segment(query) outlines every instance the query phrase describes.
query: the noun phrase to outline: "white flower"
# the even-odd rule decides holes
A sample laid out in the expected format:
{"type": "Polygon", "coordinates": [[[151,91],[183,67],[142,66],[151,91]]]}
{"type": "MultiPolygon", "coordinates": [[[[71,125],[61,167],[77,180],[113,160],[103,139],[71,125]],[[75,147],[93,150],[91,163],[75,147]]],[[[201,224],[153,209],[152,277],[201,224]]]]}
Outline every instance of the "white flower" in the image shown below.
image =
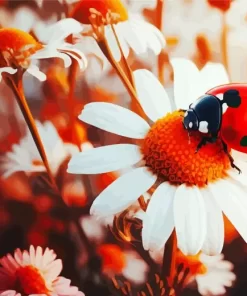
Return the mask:
{"type": "Polygon", "coordinates": [[[90,1],[86,2],[80,1],[71,13],[71,17],[72,17],[85,24],[93,25],[94,28],[105,28],[105,36],[108,42],[114,58],[118,61],[121,59],[121,54],[112,29],[110,25],[113,25],[119,39],[120,44],[125,56],[128,56],[130,48],[137,54],[140,54],[150,50],[158,55],[165,46],[166,44],[163,34],[153,25],[147,22],[138,14],[128,15],[128,12],[121,0],[107,1],[98,0],[100,1],[90,1]],[[89,19],[91,18],[93,9],[97,17],[89,19]],[[111,15],[107,14],[110,10],[111,15]],[[101,16],[101,21],[98,20],[101,16]],[[97,21],[92,24],[92,22],[97,21]]]}
{"type": "Polygon", "coordinates": [[[87,61],[83,53],[77,49],[71,44],[64,41],[65,38],[72,34],[78,34],[83,30],[83,26],[78,22],[73,19],[67,18],[69,19],[64,19],[48,27],[46,33],[46,45],[43,45],[35,40],[31,35],[21,30],[10,28],[4,28],[0,30],[1,53],[7,66],[0,68],[0,73],[5,72],[11,74],[15,74],[20,67],[26,69],[26,71],[37,78],[42,81],[46,80],[46,75],[40,71],[36,64],[37,60],[48,58],[59,58],[63,59],[65,68],[71,66],[71,58],[74,58],[78,63],[81,69],[86,69],[87,61]],[[5,36],[8,36],[7,40],[5,36]]]}
{"type": "Polygon", "coordinates": [[[231,287],[233,282],[236,278],[235,274],[232,272],[233,264],[228,261],[223,260],[223,255],[221,254],[217,256],[208,256],[204,254],[200,254],[200,261],[203,263],[207,270],[205,274],[195,276],[195,278],[198,285],[198,290],[201,295],[222,295],[226,293],[225,287],[231,287]]]}
{"type": "Polygon", "coordinates": [[[122,273],[125,278],[136,284],[141,284],[145,282],[147,275],[148,269],[149,269],[147,264],[138,256],[136,252],[131,251],[127,251],[125,252],[126,260],[126,265],[122,273]]]}
{"type": "Polygon", "coordinates": [[[106,235],[106,226],[98,220],[93,216],[83,216],[80,220],[81,227],[82,227],[86,235],[90,241],[101,242],[102,242],[106,235]]]}
{"type": "MultiPolygon", "coordinates": [[[[194,256],[186,256],[182,254],[178,249],[177,251],[176,258],[176,262],[177,266],[183,265],[183,270],[189,269],[189,274],[186,280],[186,285],[190,288],[195,288],[194,282],[195,284],[196,282],[199,293],[205,296],[218,295],[225,295],[226,290],[225,287],[231,287],[236,277],[232,270],[234,266],[231,262],[224,260],[224,255],[220,254],[216,256],[208,256],[202,253],[200,253],[194,256]]],[[[156,263],[161,265],[163,261],[164,247],[158,251],[150,252],[150,256],[156,263]]]]}
{"type": "Polygon", "coordinates": [[[112,244],[103,244],[98,247],[97,252],[100,257],[102,262],[102,270],[104,274],[111,278],[116,275],[121,275],[127,280],[138,285],[144,283],[146,279],[149,268],[145,261],[134,251],[130,250],[125,250],[121,249],[118,245],[112,244]]]}
{"type": "MultiPolygon", "coordinates": [[[[42,172],[47,171],[43,163],[29,130],[27,128],[27,133],[25,137],[21,139],[20,143],[13,145],[11,152],[6,153],[3,159],[2,168],[4,172],[3,176],[6,178],[18,171],[31,172],[42,172]]],[[[39,123],[41,122],[36,121],[37,128],[41,138],[47,157],[49,164],[53,174],[55,175],[60,166],[64,160],[72,154],[78,152],[78,148],[71,144],[65,144],[59,136],[57,131],[51,122],[39,123]]]]}
{"type": "MultiPolygon", "coordinates": [[[[129,207],[145,192],[154,185],[158,178],[156,171],[164,179],[165,173],[170,182],[162,182],[155,191],[151,198],[144,218],[142,235],[144,248],[149,250],[162,248],[175,227],[178,239],[178,247],[186,254],[195,255],[201,250],[207,254],[213,255],[221,252],[224,240],[224,228],[222,211],[226,215],[247,242],[246,218],[247,204],[245,197],[246,185],[245,164],[240,164],[243,174],[239,175],[236,170],[228,168],[229,163],[227,157],[219,146],[207,145],[205,155],[201,149],[198,154],[194,154],[198,141],[188,144],[188,135],[182,128],[182,120],[176,112],[163,117],[171,108],[168,97],[163,87],[149,71],[143,70],[134,71],[135,82],[139,99],[144,111],[155,124],[150,128],[149,124],[135,113],[116,105],[107,103],[91,103],[86,106],[79,117],[82,121],[112,133],[131,138],[145,141],[139,142],[140,146],[132,144],[120,144],[100,147],[73,156],[68,165],[68,172],[78,174],[98,174],[122,169],[139,163],[139,167],[133,169],[116,180],[97,197],[91,208],[91,214],[101,217],[105,217],[119,213],[129,207]],[[173,157],[177,157],[183,163],[176,172],[169,162],[176,166],[178,160],[173,163],[173,157]],[[172,114],[176,114],[175,124],[170,124],[169,118],[173,118],[172,114]],[[201,178],[205,173],[207,178],[201,183],[201,178]],[[155,147],[158,153],[154,154],[153,148],[148,147],[155,147]],[[142,161],[145,157],[147,167],[142,161]],[[224,170],[224,158],[227,165],[224,170]],[[155,135],[160,143],[155,142],[155,135]],[[176,183],[173,178],[180,178],[176,183]],[[155,156],[160,162],[155,162],[155,156]],[[181,177],[180,172],[186,175],[181,177]],[[216,174],[213,178],[211,173],[216,174]],[[205,166],[209,169],[204,170],[205,166]]],[[[175,73],[175,101],[177,108],[187,107],[198,95],[202,95],[206,87],[212,88],[216,77],[220,85],[229,82],[224,70],[220,64],[208,64],[200,73],[195,67],[192,62],[181,59],[172,60],[175,73]],[[203,91],[199,92],[199,82],[203,91]],[[185,84],[182,78],[188,82],[185,84]]]]}
{"type": "MultiPolygon", "coordinates": [[[[138,55],[145,53],[149,50],[155,54],[155,55],[159,55],[161,51],[166,45],[165,39],[163,35],[156,27],[149,23],[144,20],[139,14],[130,15],[128,20],[123,22],[119,22],[118,24],[114,25],[121,47],[126,58],[129,54],[129,50],[131,49],[138,55]]],[[[114,57],[119,62],[121,58],[121,54],[114,36],[111,28],[109,25],[105,27],[105,31],[106,37],[114,57]]]]}

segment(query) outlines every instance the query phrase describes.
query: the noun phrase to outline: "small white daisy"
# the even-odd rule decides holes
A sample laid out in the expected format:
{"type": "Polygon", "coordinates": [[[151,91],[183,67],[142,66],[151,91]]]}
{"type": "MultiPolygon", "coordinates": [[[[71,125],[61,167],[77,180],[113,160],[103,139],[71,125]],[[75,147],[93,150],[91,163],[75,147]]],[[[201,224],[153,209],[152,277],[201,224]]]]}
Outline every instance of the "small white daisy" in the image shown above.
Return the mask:
{"type": "Polygon", "coordinates": [[[60,259],[56,259],[57,255],[51,250],[47,248],[43,251],[41,247],[34,248],[32,245],[28,251],[22,251],[18,248],[13,255],[9,254],[0,259],[0,296],[15,296],[28,295],[36,296],[40,295],[55,296],[61,296],[65,295],[76,296],[84,296],[84,293],[80,292],[76,286],[70,286],[71,281],[63,277],[59,276],[62,270],[62,262],[60,259]]]}
{"type": "MultiPolygon", "coordinates": [[[[177,250],[176,258],[176,262],[177,266],[183,265],[183,270],[189,269],[189,273],[186,280],[185,285],[191,288],[191,289],[195,288],[195,284],[197,284],[197,288],[200,294],[205,296],[214,295],[225,295],[226,291],[226,287],[231,287],[236,277],[233,271],[233,265],[230,261],[224,260],[223,253],[216,256],[208,256],[202,253],[198,253],[197,255],[193,256],[186,256],[177,250]]],[[[150,255],[157,264],[162,264],[163,260],[164,249],[162,248],[160,251],[150,252],[150,255]]]]}
{"type": "Polygon", "coordinates": [[[147,264],[143,260],[137,253],[131,250],[122,250],[118,245],[112,244],[104,244],[99,246],[97,250],[98,255],[101,257],[102,263],[102,272],[111,278],[117,275],[123,275],[125,279],[135,284],[141,284],[145,282],[149,268],[147,264]]]}
{"type": "Polygon", "coordinates": [[[81,69],[86,69],[87,61],[83,53],[74,47],[75,46],[64,41],[65,38],[72,34],[78,34],[83,30],[83,26],[78,22],[73,19],[69,19],[64,19],[54,24],[47,28],[46,35],[47,43],[44,45],[37,41],[28,33],[18,29],[12,28],[6,28],[0,29],[0,74],[4,72],[11,74],[15,74],[19,68],[25,69],[29,73],[42,81],[46,80],[46,75],[40,71],[36,64],[37,60],[48,58],[59,58],[63,59],[65,68],[71,66],[71,58],[76,59],[81,69]]]}
{"type": "Polygon", "coordinates": [[[154,26],[146,21],[139,15],[129,15],[124,5],[121,0],[107,1],[100,0],[98,1],[85,1],[81,0],[75,7],[71,14],[72,17],[84,24],[91,24],[92,20],[90,18],[91,12],[96,11],[102,16],[102,22],[100,23],[92,24],[99,27],[104,25],[105,35],[115,59],[119,62],[121,55],[111,27],[112,24],[115,29],[125,56],[128,56],[130,47],[136,54],[141,54],[150,50],[157,55],[161,52],[162,48],[164,48],[166,43],[163,34],[154,26]],[[111,12],[114,18],[109,18],[109,12],[111,12]]]}
{"type": "MultiPolygon", "coordinates": [[[[182,127],[182,113],[178,111],[166,114],[171,110],[169,99],[163,87],[150,71],[144,70],[138,70],[133,73],[139,99],[146,114],[155,123],[151,126],[138,115],[122,107],[107,103],[91,103],[86,105],[79,118],[83,121],[106,131],[137,140],[139,145],[129,144],[120,144],[101,147],[74,155],[68,164],[68,172],[78,174],[98,174],[117,170],[138,164],[138,166],[117,179],[98,196],[91,207],[91,214],[102,217],[113,215],[123,211],[136,201],[140,196],[155,184],[157,180],[162,182],[155,191],[150,200],[143,223],[142,237],[144,248],[149,250],[162,248],[175,227],[178,239],[178,247],[186,254],[195,255],[201,250],[211,255],[220,253],[225,239],[222,210],[247,242],[246,218],[247,204],[245,197],[246,185],[245,164],[239,164],[244,174],[239,175],[237,171],[230,168],[229,161],[219,142],[214,145],[206,145],[195,155],[195,150],[200,140],[199,136],[192,136],[189,143],[187,131],[182,127]]],[[[214,78],[217,77],[217,83],[223,84],[229,82],[224,70],[220,64],[208,64],[200,73],[192,62],[181,59],[172,60],[175,74],[175,83],[174,88],[176,107],[187,108],[189,104],[205,91],[205,87],[213,86],[214,78]],[[201,93],[198,87],[194,89],[201,82],[201,93]],[[208,79],[200,81],[199,77],[208,79]],[[186,85],[182,79],[187,80],[186,85]]]]}
{"type": "MultiPolygon", "coordinates": [[[[21,139],[19,144],[13,145],[11,152],[6,153],[3,159],[2,168],[4,172],[3,176],[6,178],[18,171],[23,171],[28,173],[35,172],[45,172],[46,170],[42,160],[31,135],[29,129],[27,129],[27,133],[25,137],[21,139]]],[[[74,153],[78,152],[78,148],[74,145],[70,144],[65,144],[60,137],[54,125],[50,122],[41,123],[36,121],[37,128],[39,133],[53,174],[55,175],[63,161],[68,157],[74,153]]]]}
{"type": "Polygon", "coordinates": [[[224,260],[224,256],[221,254],[217,256],[208,256],[204,254],[201,254],[199,259],[206,268],[206,272],[204,274],[196,275],[195,278],[198,286],[198,290],[201,295],[222,295],[226,293],[226,287],[231,287],[237,276],[232,272],[233,266],[231,262],[224,260]]]}

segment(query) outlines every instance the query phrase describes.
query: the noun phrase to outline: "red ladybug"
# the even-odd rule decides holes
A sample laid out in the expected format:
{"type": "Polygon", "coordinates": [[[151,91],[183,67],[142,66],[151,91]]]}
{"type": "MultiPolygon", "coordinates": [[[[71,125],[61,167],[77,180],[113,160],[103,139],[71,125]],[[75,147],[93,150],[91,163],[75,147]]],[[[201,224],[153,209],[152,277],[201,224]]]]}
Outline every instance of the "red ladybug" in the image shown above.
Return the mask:
{"type": "Polygon", "coordinates": [[[185,112],[183,122],[184,128],[189,131],[198,131],[206,135],[204,136],[197,147],[196,153],[205,145],[208,143],[214,143],[218,138],[221,139],[224,151],[228,156],[232,167],[236,168],[240,174],[240,169],[234,164],[234,160],[228,151],[228,147],[235,150],[245,153],[247,153],[247,84],[226,84],[214,88],[206,92],[206,94],[201,97],[192,104],[190,105],[188,110],[182,110],[185,112]],[[224,114],[223,112],[223,108],[224,104],[228,107],[224,114]],[[219,99],[221,95],[223,98],[219,99]]]}

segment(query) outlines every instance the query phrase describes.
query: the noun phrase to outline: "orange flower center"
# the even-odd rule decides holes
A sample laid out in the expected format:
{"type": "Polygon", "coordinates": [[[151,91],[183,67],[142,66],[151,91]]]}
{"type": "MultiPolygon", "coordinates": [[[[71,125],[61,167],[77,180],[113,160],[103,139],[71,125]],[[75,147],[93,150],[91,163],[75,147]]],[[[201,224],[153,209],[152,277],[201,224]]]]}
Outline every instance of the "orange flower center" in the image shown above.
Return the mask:
{"type": "Polygon", "coordinates": [[[98,12],[102,15],[105,20],[107,17],[108,12],[110,12],[117,15],[118,17],[118,21],[126,21],[128,18],[128,13],[125,7],[121,1],[122,0],[81,0],[74,8],[71,14],[71,17],[84,24],[91,24],[90,18],[92,10],[92,9],[97,11],[98,12]]]}
{"type": "Polygon", "coordinates": [[[181,252],[178,250],[177,256],[176,258],[178,266],[179,264],[183,264],[183,268],[186,269],[187,267],[190,271],[190,273],[192,276],[205,274],[207,272],[207,268],[200,260],[200,253],[194,256],[186,256],[181,252]]]}
{"type": "Polygon", "coordinates": [[[226,172],[230,165],[227,155],[224,152],[220,140],[213,144],[208,144],[201,148],[198,153],[195,153],[196,148],[203,136],[200,132],[193,132],[189,139],[188,133],[184,128],[182,122],[183,112],[176,111],[168,114],[163,118],[158,120],[151,128],[143,142],[141,148],[147,166],[156,174],[161,178],[173,184],[180,184],[185,183],[188,185],[196,185],[201,187],[205,186],[208,182],[212,182],[227,175],[226,172]]]}
{"type": "Polygon", "coordinates": [[[27,266],[23,267],[20,267],[16,272],[16,290],[20,293],[25,294],[23,295],[38,294],[49,294],[49,290],[47,289],[45,281],[38,269],[32,266],[27,266]]]}
{"type": "Polygon", "coordinates": [[[100,255],[102,262],[102,268],[104,272],[108,272],[116,274],[120,274],[123,270],[126,265],[126,258],[124,253],[119,246],[112,244],[107,244],[100,246],[98,249],[98,254],[100,255]]]}
{"type": "Polygon", "coordinates": [[[42,48],[42,45],[35,40],[30,34],[21,30],[12,28],[4,28],[0,30],[0,67],[11,66],[13,65],[17,67],[19,66],[24,67],[28,67],[29,63],[27,59],[29,57],[38,50],[42,48]]]}

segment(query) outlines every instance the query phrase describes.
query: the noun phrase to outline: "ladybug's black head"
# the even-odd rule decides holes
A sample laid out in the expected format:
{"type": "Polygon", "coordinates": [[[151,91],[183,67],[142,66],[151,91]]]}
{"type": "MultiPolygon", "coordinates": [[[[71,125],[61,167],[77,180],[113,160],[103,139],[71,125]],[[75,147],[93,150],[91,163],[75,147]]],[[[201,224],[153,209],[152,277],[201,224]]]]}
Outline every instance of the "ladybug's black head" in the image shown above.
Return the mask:
{"type": "Polygon", "coordinates": [[[183,124],[186,130],[191,131],[197,131],[199,128],[199,122],[196,114],[193,109],[188,109],[185,113],[184,115],[183,124]]]}

